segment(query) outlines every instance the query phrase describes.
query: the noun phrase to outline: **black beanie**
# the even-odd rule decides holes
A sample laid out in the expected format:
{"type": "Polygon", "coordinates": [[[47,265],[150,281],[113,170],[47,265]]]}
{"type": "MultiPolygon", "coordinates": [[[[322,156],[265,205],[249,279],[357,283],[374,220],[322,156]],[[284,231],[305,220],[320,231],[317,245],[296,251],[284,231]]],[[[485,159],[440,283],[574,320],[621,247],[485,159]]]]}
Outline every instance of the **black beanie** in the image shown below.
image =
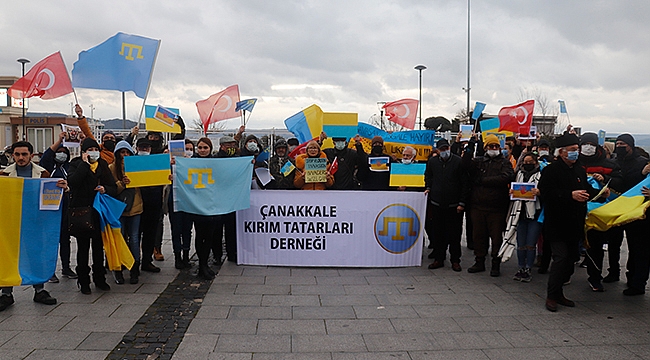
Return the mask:
{"type": "Polygon", "coordinates": [[[635,141],[632,135],[626,133],[619,135],[616,139],[616,141],[621,141],[627,144],[631,147],[634,148],[635,146],[635,141]]]}
{"type": "Polygon", "coordinates": [[[585,132],[580,138],[580,144],[590,143],[596,145],[598,145],[598,136],[596,133],[590,132],[585,132]]]}
{"type": "Polygon", "coordinates": [[[99,148],[99,145],[96,140],[95,140],[91,138],[86,138],[82,141],[81,146],[81,150],[82,152],[86,152],[89,148],[95,147],[99,148]]]}

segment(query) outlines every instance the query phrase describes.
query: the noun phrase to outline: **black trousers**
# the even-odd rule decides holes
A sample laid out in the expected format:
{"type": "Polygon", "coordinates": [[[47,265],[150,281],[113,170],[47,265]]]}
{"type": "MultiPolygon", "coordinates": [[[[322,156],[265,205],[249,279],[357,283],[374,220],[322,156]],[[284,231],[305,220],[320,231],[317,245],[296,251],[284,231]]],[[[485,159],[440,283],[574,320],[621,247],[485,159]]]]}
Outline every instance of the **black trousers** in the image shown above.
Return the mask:
{"type": "MultiPolygon", "coordinates": [[[[580,259],[578,238],[573,241],[554,241],[550,242],[553,261],[551,265],[547,287],[547,298],[555,300],[558,300],[564,297],[563,290],[563,284],[569,280],[574,272],[574,263],[580,259]]],[[[547,242],[549,239],[545,239],[547,242]]]]}
{"type": "Polygon", "coordinates": [[[609,243],[609,239],[617,235],[618,229],[614,228],[604,232],[593,230],[589,230],[587,233],[587,239],[589,244],[589,248],[586,253],[587,255],[586,261],[587,267],[587,271],[590,281],[602,281],[602,271],[604,255],[603,244],[609,243]]]}
{"type": "Polygon", "coordinates": [[[237,262],[237,243],[236,220],[236,212],[229,213],[217,216],[216,227],[214,234],[214,239],[220,244],[225,231],[225,236],[226,252],[228,260],[233,262],[237,262]]]}
{"type": "Polygon", "coordinates": [[[141,247],[142,249],[142,264],[151,264],[153,260],[153,251],[160,229],[160,225],[162,221],[162,201],[157,207],[153,203],[149,206],[145,205],[140,220],[141,247]]]}
{"type": "Polygon", "coordinates": [[[98,230],[90,235],[80,236],[76,237],[77,241],[77,270],[80,278],[86,278],[90,272],[89,259],[90,261],[90,251],[92,248],[92,263],[93,277],[96,278],[105,274],[104,261],[103,240],[102,242],[101,232],[98,230]]]}
{"type": "Polygon", "coordinates": [[[634,221],[626,226],[627,239],[629,249],[628,272],[627,278],[629,287],[635,289],[644,291],[650,274],[650,221],[646,216],[646,219],[634,221]]]}
{"type": "Polygon", "coordinates": [[[458,213],[455,207],[441,207],[430,204],[431,218],[429,222],[432,229],[426,233],[433,235],[432,241],[433,247],[434,259],[438,261],[445,261],[447,249],[449,249],[451,263],[460,263],[461,251],[461,245],[462,225],[463,213],[458,213]]]}
{"type": "Polygon", "coordinates": [[[472,209],[470,215],[472,220],[473,226],[474,253],[477,261],[484,261],[491,241],[491,254],[494,259],[498,257],[498,253],[502,244],[503,238],[503,232],[505,227],[506,211],[489,211],[472,209]]]}
{"type": "Polygon", "coordinates": [[[212,244],[214,233],[216,223],[213,217],[207,217],[200,221],[194,220],[194,226],[196,234],[195,241],[195,247],[197,255],[199,259],[199,266],[207,266],[207,262],[212,244]]]}

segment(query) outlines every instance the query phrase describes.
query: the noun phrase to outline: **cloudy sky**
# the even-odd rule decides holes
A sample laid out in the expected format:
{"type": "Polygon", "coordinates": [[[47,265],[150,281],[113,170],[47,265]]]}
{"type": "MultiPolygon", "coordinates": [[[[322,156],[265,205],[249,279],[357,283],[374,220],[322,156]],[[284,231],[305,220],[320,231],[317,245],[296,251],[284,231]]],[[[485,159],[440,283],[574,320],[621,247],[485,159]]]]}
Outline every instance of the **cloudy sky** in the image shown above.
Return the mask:
{"type": "MultiPolygon", "coordinates": [[[[0,75],[21,75],[17,58],[29,58],[33,63],[60,50],[70,72],[80,51],[93,47],[120,31],[162,40],[147,103],[180,108],[185,120],[199,119],[194,103],[233,84],[239,84],[241,98],[259,98],[248,126],[256,128],[284,127],[283,120],[315,102],[325,111],[356,112],[366,123],[378,110],[377,102],[418,97],[418,73],[413,67],[422,63],[429,68],[423,72],[422,117],[437,116],[452,118],[466,105],[467,57],[467,0],[445,0],[263,1],[172,1],[168,0],[114,1],[42,1],[5,2],[0,17],[0,75]]],[[[516,104],[527,94],[546,97],[550,113],[557,112],[557,99],[565,99],[571,123],[589,130],[605,129],[609,132],[649,133],[650,78],[650,3],[646,0],[614,1],[585,0],[561,1],[473,0],[471,6],[471,104],[478,100],[488,104],[485,112],[496,113],[503,106],[516,104]]],[[[79,101],[86,109],[93,103],[96,118],[121,118],[120,92],[77,89],[79,101]]],[[[31,111],[70,112],[71,95],[55,100],[32,99],[31,111]]],[[[127,117],[136,119],[143,101],[127,92],[127,117]]],[[[240,120],[229,120],[228,127],[237,127],[240,120]]]]}

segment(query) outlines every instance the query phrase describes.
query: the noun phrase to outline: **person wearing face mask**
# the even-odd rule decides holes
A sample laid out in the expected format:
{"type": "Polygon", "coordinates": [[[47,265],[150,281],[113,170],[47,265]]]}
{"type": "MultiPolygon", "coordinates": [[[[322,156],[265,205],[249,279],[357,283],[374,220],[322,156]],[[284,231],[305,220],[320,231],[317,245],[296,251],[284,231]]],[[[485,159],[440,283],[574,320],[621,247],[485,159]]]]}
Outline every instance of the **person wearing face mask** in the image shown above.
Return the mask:
{"type": "MultiPolygon", "coordinates": [[[[70,163],[68,179],[71,195],[70,208],[86,207],[92,206],[97,192],[105,193],[113,197],[117,196],[117,189],[116,182],[105,160],[100,157],[100,146],[93,138],[85,138],[81,144],[81,156],[73,159],[70,163]]],[[[93,209],[94,216],[93,220],[96,230],[90,234],[75,234],[77,242],[77,266],[78,284],[83,294],[91,294],[90,281],[89,252],[92,247],[92,275],[96,288],[106,291],[110,290],[110,286],[106,282],[105,275],[103,245],[98,213],[93,209]]]]}
{"type": "Polygon", "coordinates": [[[268,168],[268,164],[264,161],[257,160],[260,155],[264,151],[263,147],[260,143],[259,139],[254,135],[250,134],[244,139],[244,144],[240,150],[241,156],[253,156],[254,160],[254,168],[251,186],[254,189],[260,189],[265,187],[257,178],[254,170],[261,167],[268,168]]]}
{"type": "Polygon", "coordinates": [[[468,172],[471,189],[470,201],[473,230],[473,242],[475,258],[475,264],[468,269],[469,273],[485,272],[485,261],[491,238],[492,267],[490,272],[491,276],[500,276],[500,268],[501,258],[497,255],[502,243],[503,232],[505,225],[507,212],[509,205],[509,186],[515,177],[514,171],[510,162],[502,156],[499,140],[495,135],[491,134],[485,137],[483,145],[485,150],[485,156],[473,157],[475,142],[475,138],[471,139],[463,157],[463,165],[468,172]]]}
{"type": "MultiPolygon", "coordinates": [[[[597,182],[600,188],[608,184],[611,189],[620,193],[623,179],[620,167],[614,160],[607,159],[605,150],[598,144],[598,134],[591,132],[586,132],[581,136],[580,143],[579,165],[583,166],[588,176],[592,177],[593,181],[597,182]]],[[[587,255],[583,263],[586,265],[589,276],[588,281],[591,287],[594,292],[603,292],[604,288],[601,281],[608,282],[615,276],[618,280],[618,271],[612,271],[610,277],[604,280],[601,271],[604,255],[603,245],[610,242],[615,243],[617,239],[623,235],[621,227],[614,227],[609,230],[604,232],[596,230],[589,230],[586,235],[588,246],[586,252],[587,255]]]]}
{"type": "MultiPolygon", "coordinates": [[[[555,312],[558,304],[574,308],[575,303],[564,296],[562,285],[569,281],[574,271],[574,263],[580,259],[579,250],[579,242],[584,236],[584,227],[588,200],[598,194],[598,190],[593,188],[587,180],[587,175],[583,167],[577,164],[579,156],[579,139],[575,134],[566,133],[556,139],[558,159],[546,167],[542,172],[538,185],[540,195],[544,209],[544,219],[543,230],[544,241],[548,241],[550,245],[553,259],[548,280],[546,306],[547,310],[555,312]]],[[[609,189],[604,192],[604,198],[609,197],[609,189]]]]}
{"type": "MultiPolygon", "coordinates": [[[[44,152],[39,164],[41,166],[51,173],[51,178],[56,178],[67,179],[70,161],[70,153],[69,149],[63,146],[62,143],[65,137],[65,132],[60,132],[58,140],[44,152]]],[[[68,218],[69,192],[64,192],[61,204],[62,212],[62,223],[59,240],[60,248],[60,257],[62,265],[62,269],[61,274],[70,279],[76,279],[78,275],[70,268],[70,257],[71,253],[70,246],[70,235],[67,230],[68,218]]],[[[50,280],[50,282],[60,282],[55,273],[50,280]]]]}
{"type": "Polygon", "coordinates": [[[429,269],[435,269],[443,267],[447,251],[449,249],[452,270],[458,272],[462,270],[460,265],[461,251],[462,220],[466,202],[470,192],[467,173],[459,156],[451,153],[449,142],[445,139],[439,139],[435,147],[439,150],[439,155],[431,158],[427,161],[425,173],[425,194],[427,198],[427,220],[425,224],[425,229],[433,245],[433,250],[429,257],[434,259],[433,263],[429,265],[429,269]]]}
{"type": "MultiPolygon", "coordinates": [[[[357,176],[361,183],[363,190],[383,190],[385,191],[391,189],[389,185],[390,181],[390,164],[395,162],[394,158],[384,152],[384,142],[382,136],[374,136],[371,141],[372,148],[371,153],[367,155],[368,161],[363,167],[359,167],[357,176]],[[388,158],[388,170],[384,171],[379,171],[373,170],[369,164],[376,158],[388,158]]],[[[358,151],[364,151],[362,149],[358,151]]]]}
{"type": "Polygon", "coordinates": [[[368,161],[361,142],[361,139],[358,135],[354,138],[356,150],[350,149],[346,138],[332,138],[334,144],[334,148],[324,150],[329,162],[333,163],[336,158],[338,165],[338,169],[334,175],[334,184],[331,189],[334,190],[351,190],[358,189],[360,184],[357,178],[357,172],[360,168],[362,172],[368,165],[368,161]]]}
{"type": "Polygon", "coordinates": [[[545,139],[541,139],[537,146],[538,160],[540,164],[541,170],[547,165],[552,162],[553,158],[551,151],[551,147],[549,141],[545,139]]]}
{"type": "Polygon", "coordinates": [[[282,172],[282,169],[288,161],[295,165],[294,161],[288,157],[289,151],[287,142],[283,139],[278,139],[274,145],[275,153],[269,160],[269,170],[274,179],[266,188],[290,190],[295,189],[293,182],[295,175],[295,170],[286,175],[282,172]]]}
{"type": "MultiPolygon", "coordinates": [[[[227,258],[228,261],[237,263],[237,242],[236,219],[236,212],[226,213],[216,217],[216,228],[214,234],[214,238],[217,244],[221,244],[223,239],[225,238],[225,243],[227,258]]],[[[237,142],[235,138],[228,136],[224,136],[219,139],[220,148],[216,156],[217,158],[232,157],[236,157],[240,156],[237,147],[237,142]]],[[[220,264],[222,255],[219,254],[223,251],[221,246],[213,245],[213,251],[215,250],[220,253],[212,256],[217,256],[220,258],[217,260],[220,264]]]]}
{"type": "Polygon", "coordinates": [[[517,161],[513,155],[512,150],[512,146],[514,146],[510,143],[506,142],[504,147],[506,148],[502,149],[502,154],[506,160],[508,160],[511,164],[511,165],[515,170],[517,163],[517,161]]]}
{"type": "Polygon", "coordinates": [[[304,175],[306,159],[311,158],[321,158],[326,159],[327,157],[324,152],[320,150],[320,146],[318,142],[311,140],[306,147],[306,153],[296,156],[296,174],[294,178],[294,186],[299,189],[304,190],[324,190],[328,188],[331,188],[335,181],[334,176],[329,173],[331,164],[328,160],[327,168],[326,182],[309,183],[305,182],[305,173],[304,175]]]}
{"type": "MultiPolygon", "coordinates": [[[[113,131],[109,130],[105,130],[100,138],[102,143],[100,145],[100,154],[102,158],[109,164],[113,162],[114,158],[114,151],[116,143],[116,137],[113,131]]],[[[83,110],[79,104],[75,104],[75,112],[77,115],[77,121],[78,125],[82,131],[86,138],[90,138],[95,140],[93,133],[88,124],[87,120],[83,114],[83,110]]]]}
{"type": "Polygon", "coordinates": [[[288,151],[286,152],[290,153],[296,148],[300,145],[300,144],[297,138],[291,138],[287,140],[288,151]]]}

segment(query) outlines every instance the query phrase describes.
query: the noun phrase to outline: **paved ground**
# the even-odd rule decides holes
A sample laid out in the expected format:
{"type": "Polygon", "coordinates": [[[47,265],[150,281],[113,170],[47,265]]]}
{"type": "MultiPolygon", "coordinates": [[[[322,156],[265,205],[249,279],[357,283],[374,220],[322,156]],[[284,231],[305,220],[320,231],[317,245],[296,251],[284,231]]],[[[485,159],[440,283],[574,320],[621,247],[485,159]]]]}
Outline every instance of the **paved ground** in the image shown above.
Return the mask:
{"type": "MultiPolygon", "coordinates": [[[[45,285],[60,302],[55,307],[32,303],[33,290],[29,287],[15,288],[16,304],[0,314],[0,359],[48,359],[167,358],[180,359],[367,359],[613,359],[650,358],[650,295],[630,298],[622,295],[624,283],[606,284],[606,293],[593,293],[587,285],[585,269],[578,269],[566,291],[567,297],[577,301],[577,308],[560,307],[558,313],[550,313],[543,307],[547,275],[534,274],[531,284],[512,281],[516,265],[513,260],[503,265],[503,277],[491,278],[487,273],[473,274],[453,272],[449,267],[427,270],[428,261],[426,257],[422,267],[375,269],[252,267],[226,263],[210,287],[186,274],[178,277],[172,261],[157,262],[164,270],[159,274],[144,274],[139,285],[113,285],[110,292],[95,291],[89,296],[79,293],[74,280],[62,279],[61,283],[45,285]],[[157,332],[146,326],[162,327],[161,323],[174,325],[157,332]],[[188,291],[178,291],[184,286],[196,288],[197,292],[186,296],[188,291]],[[127,354],[124,348],[141,349],[127,354]]],[[[470,266],[471,253],[464,248],[463,268],[470,266]]],[[[163,253],[171,256],[171,246],[166,239],[163,253]]]]}

